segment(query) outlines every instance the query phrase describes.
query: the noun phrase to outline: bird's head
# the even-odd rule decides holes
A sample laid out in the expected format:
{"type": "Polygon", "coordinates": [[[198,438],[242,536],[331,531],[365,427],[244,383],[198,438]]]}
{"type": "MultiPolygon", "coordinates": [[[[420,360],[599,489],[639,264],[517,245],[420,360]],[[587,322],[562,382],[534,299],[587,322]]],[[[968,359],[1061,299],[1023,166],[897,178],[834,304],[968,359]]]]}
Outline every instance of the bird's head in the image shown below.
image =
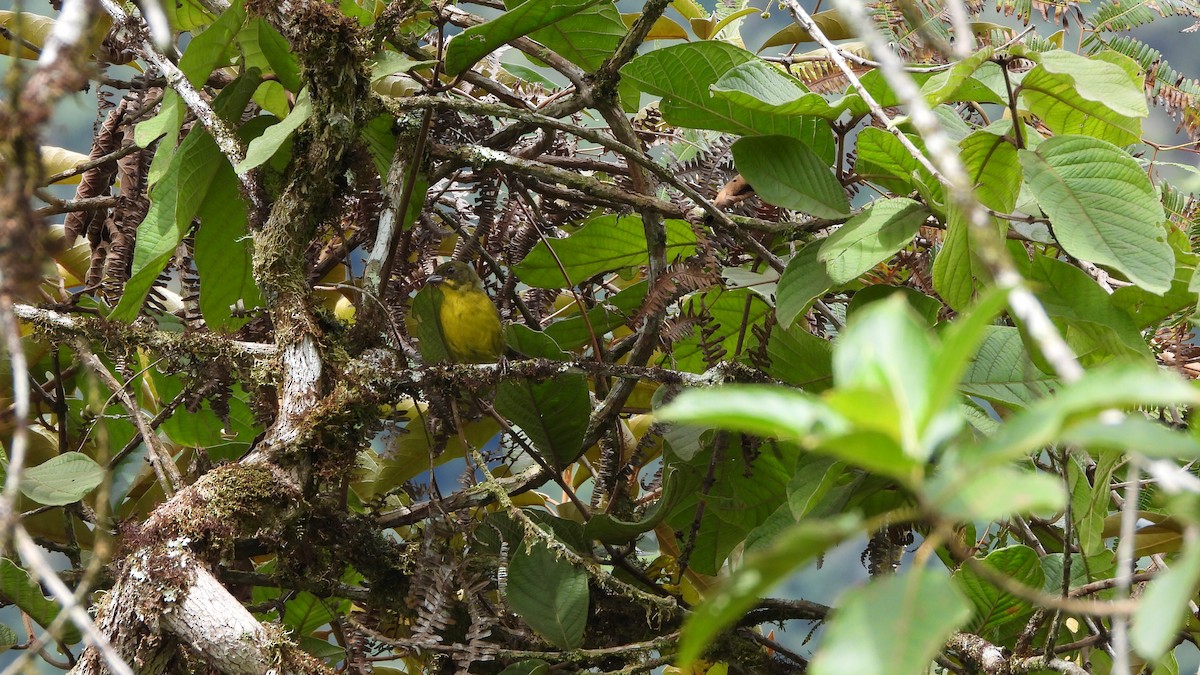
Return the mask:
{"type": "Polygon", "coordinates": [[[427,283],[436,286],[441,286],[453,291],[467,290],[473,287],[482,287],[482,283],[479,277],[471,266],[463,262],[457,261],[450,261],[438,266],[433,274],[427,278],[427,283]]]}

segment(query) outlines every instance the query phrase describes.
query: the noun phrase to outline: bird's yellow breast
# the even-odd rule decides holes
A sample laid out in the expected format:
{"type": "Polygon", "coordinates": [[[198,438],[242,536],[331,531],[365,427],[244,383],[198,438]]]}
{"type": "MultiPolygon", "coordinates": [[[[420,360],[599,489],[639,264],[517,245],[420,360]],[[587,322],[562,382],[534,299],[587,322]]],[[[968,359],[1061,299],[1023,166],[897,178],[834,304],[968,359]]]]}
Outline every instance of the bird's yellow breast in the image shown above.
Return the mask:
{"type": "Polygon", "coordinates": [[[485,363],[497,361],[504,351],[503,333],[498,313],[487,294],[475,288],[459,289],[443,287],[442,301],[439,313],[439,320],[446,345],[453,360],[462,363],[485,363]]]}

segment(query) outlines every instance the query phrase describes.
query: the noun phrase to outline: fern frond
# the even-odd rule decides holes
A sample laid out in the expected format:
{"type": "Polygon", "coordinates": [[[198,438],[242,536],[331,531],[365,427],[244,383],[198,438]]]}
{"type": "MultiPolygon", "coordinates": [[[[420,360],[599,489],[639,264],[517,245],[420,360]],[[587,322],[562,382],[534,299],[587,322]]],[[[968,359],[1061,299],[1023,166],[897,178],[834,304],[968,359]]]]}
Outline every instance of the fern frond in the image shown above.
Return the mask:
{"type": "Polygon", "coordinates": [[[1143,0],[1132,2],[1128,0],[1101,0],[1089,18],[1092,29],[1096,31],[1121,32],[1130,30],[1149,23],[1158,18],[1174,16],[1183,16],[1200,17],[1200,3],[1195,0],[1143,0]]]}
{"type": "Polygon", "coordinates": [[[1056,19],[1078,3],[1071,0],[997,0],[996,10],[1001,11],[1007,16],[1016,15],[1026,26],[1029,22],[1035,8],[1044,20],[1056,19]]]}
{"type": "Polygon", "coordinates": [[[1172,68],[1159,51],[1131,36],[1118,36],[1107,42],[1094,34],[1084,41],[1084,47],[1090,53],[1094,53],[1105,47],[1134,60],[1145,73],[1144,89],[1148,98],[1165,110],[1194,140],[1200,131],[1200,82],[1195,78],[1188,78],[1172,68]]]}

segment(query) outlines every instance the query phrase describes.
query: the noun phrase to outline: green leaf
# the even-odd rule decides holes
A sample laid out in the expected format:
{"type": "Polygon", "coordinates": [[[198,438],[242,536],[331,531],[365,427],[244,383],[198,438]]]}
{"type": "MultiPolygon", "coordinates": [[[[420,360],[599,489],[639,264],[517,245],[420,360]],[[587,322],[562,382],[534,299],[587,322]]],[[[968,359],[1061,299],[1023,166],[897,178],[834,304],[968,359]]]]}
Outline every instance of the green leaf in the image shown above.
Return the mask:
{"type": "Polygon", "coordinates": [[[336,616],[322,599],[306,591],[300,591],[285,603],[285,610],[282,619],[284,624],[301,636],[308,636],[314,631],[328,624],[336,616]]]}
{"type": "Polygon", "coordinates": [[[835,219],[849,215],[850,206],[844,189],[831,172],[827,163],[801,141],[783,136],[758,136],[739,139],[730,147],[737,168],[764,201],[774,205],[803,212],[821,218],[835,219]]]}
{"type": "Polygon", "coordinates": [[[636,58],[621,69],[622,76],[636,83],[642,91],[663,97],[659,105],[665,121],[676,126],[713,130],[745,135],[783,135],[797,139],[813,150],[826,166],[832,163],[835,151],[831,129],[823,120],[807,116],[780,115],[743,108],[726,99],[714,98],[709,88],[733,67],[759,59],[754,54],[724,42],[706,41],[677,45],[649,52],[636,58]]]}
{"type": "Polygon", "coordinates": [[[824,262],[830,279],[836,284],[842,284],[855,279],[909,244],[929,215],[929,211],[919,203],[906,198],[876,200],[871,206],[849,220],[825,240],[817,257],[819,261],[824,262]]]}
{"type": "Polygon", "coordinates": [[[968,57],[957,62],[948,70],[933,75],[922,87],[922,91],[929,106],[935,106],[949,101],[962,100],[955,96],[959,90],[977,70],[991,59],[995,50],[994,46],[986,45],[968,57]]]}
{"type": "MultiPolygon", "coordinates": [[[[902,144],[896,136],[884,130],[873,127],[867,127],[860,132],[856,140],[855,173],[865,181],[876,183],[896,193],[904,194],[914,190],[914,172],[918,171],[919,162],[902,144]]],[[[919,139],[909,136],[920,147],[919,139]]]]}
{"type": "MultiPolygon", "coordinates": [[[[639,217],[610,214],[591,219],[578,231],[564,239],[550,239],[539,242],[529,254],[513,268],[522,282],[537,288],[559,288],[576,285],[600,273],[647,264],[648,249],[642,222],[639,217]]],[[[689,224],[680,220],[666,220],[668,259],[692,255],[695,244],[695,234],[689,224]]]]}
{"type": "Polygon", "coordinates": [[[674,456],[674,444],[664,458],[667,467],[679,471],[681,497],[665,524],[674,530],[690,531],[698,509],[704,504],[704,517],[695,536],[689,568],[699,573],[712,576],[720,574],[731,552],[744,542],[750,533],[769,519],[787,501],[787,488],[801,450],[795,443],[772,442],[748,463],[739,450],[740,436],[719,432],[702,435],[702,449],[684,462],[674,456]],[[708,475],[713,476],[710,489],[702,489],[708,475]]]}
{"type": "Polygon", "coordinates": [[[591,343],[591,332],[593,329],[598,337],[624,325],[634,316],[643,303],[649,284],[643,280],[607,298],[588,311],[586,322],[583,316],[577,314],[555,322],[545,328],[544,333],[553,338],[562,350],[571,351],[591,343]]]}
{"type": "MultiPolygon", "coordinates": [[[[549,26],[530,33],[529,37],[549,48],[562,57],[589,72],[595,71],[614,51],[628,30],[613,2],[604,1],[557,21],[549,26]]],[[[506,7],[511,10],[518,6],[525,4],[526,0],[506,0],[506,7]]]]}
{"type": "Polygon", "coordinates": [[[705,356],[706,349],[724,350],[730,359],[739,359],[747,356],[755,327],[762,324],[770,311],[769,305],[757,294],[748,289],[726,290],[717,288],[707,292],[693,294],[684,301],[683,314],[693,316],[705,313],[712,318],[712,332],[702,337],[698,332],[676,342],[670,355],[664,357],[663,362],[670,363],[672,368],[688,372],[703,372],[710,366],[705,356]]]}
{"type": "Polygon", "coordinates": [[[793,77],[774,65],[760,59],[743,62],[725,72],[710,88],[713,95],[746,109],[776,115],[813,115],[828,120],[835,120],[845,111],[849,104],[844,98],[838,105],[831,105],[822,95],[809,91],[800,80],[793,77]]]}
{"type": "Polygon", "coordinates": [[[818,239],[809,243],[790,260],[777,285],[776,315],[779,322],[784,328],[790,327],[797,317],[808,311],[814,301],[830,290],[835,284],[826,271],[826,266],[817,259],[825,240],[818,239]]]}
{"type": "Polygon", "coordinates": [[[583,11],[604,0],[540,0],[536,2],[527,2],[485,23],[468,28],[452,40],[446,50],[445,61],[446,74],[453,76],[457,75],[468,69],[477,61],[509,41],[549,26],[565,18],[583,11]]]}
{"type": "Polygon", "coordinates": [[[643,517],[636,521],[627,521],[607,513],[595,513],[584,527],[584,532],[588,539],[610,544],[624,544],[634,539],[639,535],[653,529],[670,515],[683,495],[678,478],[678,472],[675,467],[667,467],[664,471],[661,496],[645,513],[643,517]]]}
{"type": "MultiPolygon", "coordinates": [[[[979,303],[954,321],[942,335],[942,346],[931,381],[930,410],[933,414],[955,404],[959,382],[973,360],[977,363],[976,351],[987,336],[992,323],[1004,309],[1008,298],[1007,290],[993,289],[982,297],[979,303]]],[[[922,420],[922,426],[933,423],[932,416],[922,420]]]]}
{"type": "MultiPolygon", "coordinates": [[[[982,635],[991,630],[1014,621],[1027,619],[1034,609],[1030,603],[1000,589],[965,565],[955,572],[953,578],[958,588],[974,606],[974,617],[964,628],[969,632],[982,635]]],[[[1045,582],[1045,575],[1037,552],[1027,546],[1014,545],[992,551],[981,562],[1016,582],[1033,589],[1041,589],[1045,582]]]]}
{"type": "Polygon", "coordinates": [[[1144,172],[1128,154],[1110,143],[1081,136],[1058,136],[1042,142],[1035,151],[1022,150],[1019,155],[1027,180],[1041,207],[1050,218],[1056,237],[1065,250],[1075,257],[1112,267],[1146,290],[1159,294],[1168,291],[1174,274],[1174,255],[1163,227],[1165,215],[1152,185],[1144,172]]]}
{"type": "Polygon", "coordinates": [[[681,668],[688,668],[719,633],[743,615],[756,601],[789,575],[819,555],[857,532],[859,525],[857,517],[848,514],[831,520],[805,522],[787,530],[769,548],[747,556],[745,563],[713,594],[709,597],[688,617],[683,630],[676,659],[681,668]]]}
{"type": "Polygon", "coordinates": [[[12,647],[17,645],[19,641],[17,634],[10,628],[6,625],[0,624],[0,653],[4,653],[12,647]]]}
{"type": "Polygon", "coordinates": [[[960,388],[963,393],[1015,408],[1021,408],[1048,395],[1056,379],[1037,368],[1029,357],[1017,328],[1004,326],[989,326],[985,331],[984,339],[971,363],[960,380],[960,388]]]}
{"type": "Polygon", "coordinates": [[[1108,552],[1105,542],[1104,527],[1111,505],[1111,479],[1116,466],[1124,458],[1114,453],[1098,455],[1094,468],[1082,465],[1086,459],[1073,454],[1067,465],[1067,479],[1072,509],[1071,514],[1079,542],[1080,552],[1088,559],[1108,552]]]}
{"type": "MultiPolygon", "coordinates": [[[[222,166],[228,166],[228,162],[211,137],[200,125],[196,125],[180,145],[161,180],[151,191],[151,207],[138,229],[130,277],[120,301],[110,314],[112,320],[130,322],[136,317],[151,286],[173,256],[174,252],[208,195],[209,189],[222,166]]],[[[261,81],[257,71],[250,71],[223,89],[213,103],[214,110],[224,119],[239,117],[261,81]]]]}
{"type": "MultiPolygon", "coordinates": [[[[176,410],[159,428],[175,443],[182,446],[205,447],[213,461],[238,457],[246,450],[251,442],[262,430],[255,422],[254,415],[247,404],[248,396],[239,386],[233,385],[229,400],[228,428],[224,428],[226,423],[212,410],[211,405],[202,405],[193,410],[183,407],[176,410]]],[[[151,409],[173,399],[183,391],[186,379],[180,375],[165,375],[153,369],[149,371],[153,387],[153,395],[158,400],[151,400],[149,395],[139,395],[139,401],[143,407],[151,409]]]]}
{"type": "Polygon", "coordinates": [[[261,135],[250,142],[244,159],[235,166],[235,171],[240,174],[244,173],[265,163],[272,158],[275,154],[292,135],[313,114],[307,88],[301,91],[295,106],[286,117],[270,127],[261,135]]]}
{"type": "Polygon", "coordinates": [[[685,391],[669,404],[655,412],[657,417],[665,421],[702,424],[733,431],[809,443],[831,431],[839,432],[845,427],[841,418],[816,397],[790,388],[767,386],[729,385],[719,387],[685,391]]]}
{"type": "Polygon", "coordinates": [[[1042,255],[1036,255],[1026,270],[1026,275],[1034,284],[1036,294],[1047,312],[1063,330],[1064,336],[1084,364],[1091,365],[1117,360],[1151,363],[1151,358],[1146,343],[1136,325],[1126,312],[1115,307],[1112,298],[1085,273],[1069,263],[1042,255]]]}
{"type": "MultiPolygon", "coordinates": [[[[873,429],[864,429],[832,436],[812,448],[813,452],[824,454],[873,473],[893,478],[907,486],[916,485],[924,471],[924,465],[905,452],[895,438],[896,434],[873,429]]],[[[852,406],[857,401],[859,406],[872,403],[866,396],[859,395],[846,397],[852,406]]]]}
{"type": "MultiPolygon", "coordinates": [[[[0,558],[0,598],[7,604],[15,605],[40,626],[47,627],[54,621],[61,609],[59,602],[43,597],[40,585],[32,578],[30,574],[8,558],[0,558]]],[[[76,644],[82,639],[78,630],[70,620],[63,624],[58,634],[66,644],[76,644]]]]}
{"type": "Polygon", "coordinates": [[[933,282],[934,288],[951,308],[960,310],[970,304],[978,287],[989,276],[986,269],[975,254],[970,231],[970,225],[962,215],[962,210],[952,204],[948,208],[946,229],[943,239],[941,250],[937,252],[933,267],[933,282]]]}
{"type": "Polygon", "coordinates": [[[855,394],[872,394],[877,397],[872,410],[862,409],[863,416],[856,421],[878,430],[887,430],[908,455],[919,461],[925,461],[932,450],[921,444],[922,423],[940,410],[931,409],[931,385],[937,365],[935,348],[928,329],[917,318],[901,296],[894,296],[871,305],[853,317],[835,345],[833,356],[834,382],[848,403],[840,408],[844,416],[852,410],[852,400],[855,394]]]}
{"type": "Polygon", "coordinates": [[[513,422],[532,442],[533,446],[549,461],[558,466],[565,466],[576,459],[584,450],[582,442],[587,430],[590,410],[589,392],[586,377],[579,372],[555,376],[543,382],[535,382],[527,378],[506,378],[498,386],[494,403],[496,410],[513,422]]]}
{"type": "Polygon", "coordinates": [[[194,263],[200,276],[200,308],[208,328],[219,331],[233,331],[245,324],[249,319],[245,317],[233,317],[231,308],[240,301],[246,311],[262,305],[260,293],[253,277],[252,243],[247,230],[248,217],[246,205],[241,199],[236,176],[228,166],[223,164],[211,183],[207,199],[202,203],[197,214],[202,223],[195,235],[194,263]]]}
{"type": "Polygon", "coordinates": [[[821,501],[837,481],[841,478],[845,471],[845,465],[834,459],[814,454],[805,453],[800,456],[787,491],[789,509],[794,519],[799,521],[810,513],[821,501]]]}
{"type": "Polygon", "coordinates": [[[951,471],[938,475],[929,484],[929,498],[945,516],[953,519],[989,521],[1027,513],[1050,514],[1065,507],[1067,498],[1060,479],[1047,474],[1023,471],[1005,466],[991,466],[985,470],[963,469],[971,474],[964,476],[960,472],[951,471]]]}
{"type": "Polygon", "coordinates": [[[246,14],[241,2],[234,1],[206,30],[196,35],[188,44],[179,61],[179,67],[193,87],[198,87],[204,84],[215,68],[228,62],[230,46],[246,21],[246,14]]]}
{"type": "Polygon", "coordinates": [[[1036,115],[1056,134],[1083,134],[1122,146],[1138,142],[1141,134],[1141,118],[1148,116],[1148,108],[1140,81],[1135,82],[1121,66],[1098,59],[1085,57],[1063,50],[1054,50],[1037,55],[1038,65],[1023,77],[1018,92],[1031,113],[1036,115]]]}
{"type": "Polygon", "coordinates": [[[1175,375],[1151,366],[1142,367],[1124,364],[1089,370],[1081,380],[1061,388],[1055,396],[1040,400],[1008,420],[996,435],[977,448],[978,455],[990,463],[1005,462],[1022,456],[1055,441],[1070,420],[1105,409],[1144,406],[1193,405],[1200,401],[1200,390],[1175,375]]]}
{"type": "Polygon", "coordinates": [[[163,3],[162,6],[167,16],[172,29],[178,31],[192,31],[198,28],[211,24],[215,18],[204,6],[200,0],[178,0],[174,2],[163,3]]]}
{"type": "Polygon", "coordinates": [[[1138,416],[1130,415],[1113,422],[1097,419],[1085,421],[1065,431],[1062,437],[1063,442],[1091,449],[1122,453],[1133,452],[1152,458],[1176,458],[1190,460],[1200,458],[1200,440],[1192,434],[1178,432],[1163,424],[1138,416]]]}
{"type": "Polygon", "coordinates": [[[70,504],[78,501],[88,494],[103,481],[106,470],[85,454],[78,452],[66,452],[36,466],[24,470],[20,487],[22,493],[37,503],[49,506],[58,506],[70,504]]]}
{"type": "Polygon", "coordinates": [[[906,573],[874,579],[866,586],[849,591],[826,627],[823,643],[812,660],[810,672],[815,675],[923,675],[928,672],[932,661],[951,633],[970,618],[971,607],[943,572],[927,568],[910,570],[906,573]]]}
{"type": "Polygon", "coordinates": [[[970,134],[959,143],[962,161],[980,202],[989,208],[1004,213],[1010,213],[1014,209],[1021,185],[1022,177],[1017,151],[1014,145],[1002,135],[985,130],[979,130],[970,134]]]}
{"type": "Polygon", "coordinates": [[[452,361],[438,318],[441,305],[441,293],[437,288],[427,285],[420,289],[413,298],[408,318],[410,333],[417,338],[419,351],[424,362],[429,363],[446,363],[452,361]]]}
{"type": "Polygon", "coordinates": [[[255,17],[249,20],[236,37],[242,50],[245,66],[249,68],[257,68],[264,73],[274,73],[286,91],[295,93],[300,90],[301,82],[297,60],[285,38],[272,26],[263,19],[255,17]]]}
{"type": "Polygon", "coordinates": [[[1139,655],[1150,661],[1159,659],[1176,644],[1178,632],[1189,618],[1188,603],[1195,593],[1200,580],[1200,547],[1193,541],[1180,557],[1172,562],[1171,567],[1149,583],[1141,598],[1134,616],[1130,639],[1132,645],[1139,655]]]}
{"type": "Polygon", "coordinates": [[[1197,293],[1189,287],[1197,266],[1194,256],[1176,250],[1176,266],[1175,275],[1169,291],[1161,295],[1153,294],[1138,286],[1125,286],[1117,289],[1110,295],[1113,306],[1120,308],[1130,315],[1138,328],[1143,329],[1155,326],[1168,317],[1189,307],[1195,306],[1197,302],[1197,293]]]}
{"type": "Polygon", "coordinates": [[[558,557],[543,544],[537,543],[530,547],[516,546],[512,552],[508,571],[507,598],[509,606],[539,634],[560,649],[574,649],[580,645],[588,616],[589,594],[586,572],[558,557]]]}
{"type": "Polygon", "coordinates": [[[767,353],[769,362],[767,370],[768,374],[790,385],[815,393],[825,390],[832,384],[832,346],[830,342],[814,335],[800,325],[793,325],[786,330],[778,329],[772,331],[768,342],[767,353]]]}

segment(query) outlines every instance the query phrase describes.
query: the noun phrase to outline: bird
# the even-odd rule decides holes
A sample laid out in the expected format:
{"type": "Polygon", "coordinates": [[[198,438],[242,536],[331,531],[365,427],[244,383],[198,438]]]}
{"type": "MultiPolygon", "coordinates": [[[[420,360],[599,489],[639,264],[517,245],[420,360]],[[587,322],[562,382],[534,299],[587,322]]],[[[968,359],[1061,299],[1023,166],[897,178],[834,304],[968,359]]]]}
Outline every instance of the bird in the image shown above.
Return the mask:
{"type": "Polygon", "coordinates": [[[426,282],[440,295],[435,304],[438,324],[450,361],[457,363],[497,363],[505,353],[505,342],[503,329],[498,311],[483,286],[481,279],[470,265],[460,261],[451,261],[438,266],[426,282]]]}

